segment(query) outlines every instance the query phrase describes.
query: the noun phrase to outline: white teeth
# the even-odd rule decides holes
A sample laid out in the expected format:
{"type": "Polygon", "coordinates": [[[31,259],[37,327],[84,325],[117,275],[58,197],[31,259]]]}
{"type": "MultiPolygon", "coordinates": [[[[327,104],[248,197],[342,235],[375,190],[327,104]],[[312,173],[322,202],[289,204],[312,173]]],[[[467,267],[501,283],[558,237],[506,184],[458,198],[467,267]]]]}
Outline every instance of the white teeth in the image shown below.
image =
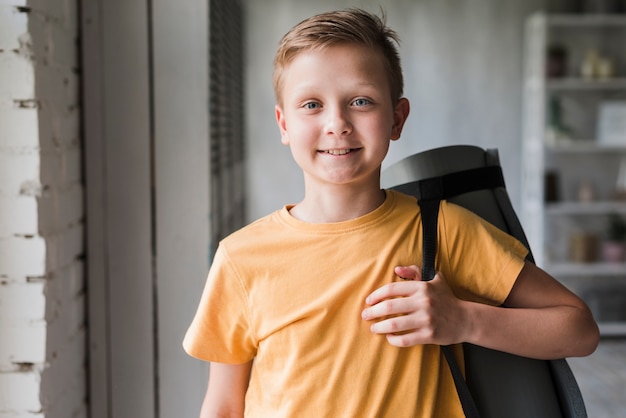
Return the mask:
{"type": "Polygon", "coordinates": [[[326,152],[332,155],[344,155],[350,152],[350,149],[343,149],[341,150],[327,150],[326,152]]]}

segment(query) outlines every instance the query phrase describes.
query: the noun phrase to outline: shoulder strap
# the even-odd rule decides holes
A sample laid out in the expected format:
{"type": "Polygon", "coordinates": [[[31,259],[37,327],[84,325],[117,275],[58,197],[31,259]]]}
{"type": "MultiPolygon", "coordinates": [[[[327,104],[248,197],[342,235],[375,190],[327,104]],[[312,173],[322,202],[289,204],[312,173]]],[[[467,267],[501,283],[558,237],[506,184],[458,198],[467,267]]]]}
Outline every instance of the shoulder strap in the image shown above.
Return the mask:
{"type": "MultiPolygon", "coordinates": [[[[431,200],[418,200],[419,206],[420,204],[423,232],[423,255],[422,280],[429,281],[433,279],[436,273],[435,266],[435,259],[437,248],[437,235],[438,215],[440,204],[440,200],[436,199],[431,200]]],[[[480,415],[458,364],[454,356],[450,346],[441,346],[441,350],[448,363],[464,413],[467,418],[479,418],[480,415]]]]}
{"type": "Polygon", "coordinates": [[[487,166],[474,169],[460,171],[441,176],[421,180],[396,187],[400,191],[407,191],[417,197],[421,212],[423,232],[423,255],[422,280],[431,281],[436,272],[435,265],[435,258],[437,250],[437,229],[440,201],[465,193],[483,189],[490,189],[498,187],[504,187],[504,178],[500,166],[487,166]]]}
{"type": "Polygon", "coordinates": [[[441,200],[445,200],[458,195],[474,191],[499,187],[505,187],[504,177],[500,166],[486,166],[473,169],[459,171],[444,175],[415,181],[393,187],[393,189],[418,197],[418,201],[441,200]]]}
{"type": "MultiPolygon", "coordinates": [[[[488,166],[475,169],[466,170],[432,178],[425,179],[396,187],[397,190],[408,192],[418,197],[418,201],[421,211],[423,234],[423,256],[422,279],[428,281],[433,279],[436,273],[435,260],[437,249],[437,230],[440,201],[461,194],[482,189],[504,186],[504,179],[500,166],[488,166]]],[[[441,350],[449,365],[462,406],[466,418],[480,418],[479,412],[458,364],[455,359],[450,346],[442,346],[441,350]]]]}

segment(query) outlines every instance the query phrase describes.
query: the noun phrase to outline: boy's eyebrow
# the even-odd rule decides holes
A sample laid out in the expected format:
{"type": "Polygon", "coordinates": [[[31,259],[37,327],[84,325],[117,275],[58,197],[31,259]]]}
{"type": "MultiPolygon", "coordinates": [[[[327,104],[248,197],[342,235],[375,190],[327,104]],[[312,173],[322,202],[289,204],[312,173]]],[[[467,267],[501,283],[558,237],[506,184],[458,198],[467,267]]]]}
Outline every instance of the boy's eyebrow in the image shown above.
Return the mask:
{"type": "MultiPolygon", "coordinates": [[[[303,82],[296,87],[292,90],[296,93],[302,92],[307,94],[309,90],[319,90],[319,87],[314,83],[309,83],[303,82]]],[[[350,83],[347,87],[358,87],[358,88],[362,87],[373,88],[378,89],[383,87],[378,84],[368,80],[363,80],[361,81],[357,81],[354,83],[350,83]]]]}

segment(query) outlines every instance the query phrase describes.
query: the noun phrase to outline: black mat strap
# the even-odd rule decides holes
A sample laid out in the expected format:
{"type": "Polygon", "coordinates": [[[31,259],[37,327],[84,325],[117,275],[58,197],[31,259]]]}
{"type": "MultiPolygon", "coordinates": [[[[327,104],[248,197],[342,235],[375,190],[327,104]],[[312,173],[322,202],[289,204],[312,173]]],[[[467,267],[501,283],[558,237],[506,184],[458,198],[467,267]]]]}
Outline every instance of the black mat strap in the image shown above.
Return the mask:
{"type": "Polygon", "coordinates": [[[440,176],[420,180],[393,187],[394,189],[417,197],[419,201],[428,200],[444,200],[461,194],[479,190],[496,188],[497,187],[505,187],[504,177],[500,166],[487,166],[478,168],[460,171],[440,176]]]}
{"type": "MultiPolygon", "coordinates": [[[[440,204],[440,199],[421,199],[417,201],[421,210],[421,214],[423,233],[423,253],[422,280],[429,281],[433,279],[436,273],[435,265],[435,261],[437,250],[437,234],[438,216],[440,204]]],[[[448,363],[463,410],[466,418],[480,418],[478,410],[457,362],[453,354],[450,346],[441,346],[441,350],[448,363]]],[[[437,190],[440,183],[428,179],[426,192],[435,193],[441,192],[444,190],[437,190]]],[[[416,183],[423,183],[422,180],[416,183]]]]}
{"type": "Polygon", "coordinates": [[[421,213],[423,233],[423,246],[422,281],[429,281],[433,279],[436,272],[435,265],[435,261],[437,250],[437,238],[438,216],[440,204],[440,200],[419,200],[418,203],[420,207],[421,213]]]}
{"type": "Polygon", "coordinates": [[[451,346],[441,346],[441,350],[448,363],[463,410],[466,418],[481,418],[478,409],[470,392],[467,384],[451,349],[451,346]]]}

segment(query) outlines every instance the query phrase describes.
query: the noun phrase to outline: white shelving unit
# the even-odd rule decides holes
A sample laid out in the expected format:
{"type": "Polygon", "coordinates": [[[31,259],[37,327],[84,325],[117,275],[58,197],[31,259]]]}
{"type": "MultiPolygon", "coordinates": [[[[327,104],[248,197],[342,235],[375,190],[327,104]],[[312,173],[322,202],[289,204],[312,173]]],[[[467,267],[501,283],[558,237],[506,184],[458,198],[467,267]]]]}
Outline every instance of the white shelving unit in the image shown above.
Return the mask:
{"type": "Polygon", "coordinates": [[[597,138],[598,114],[601,104],[610,101],[626,101],[626,15],[552,15],[537,13],[529,17],[526,23],[524,85],[522,206],[521,217],[537,263],[585,299],[600,322],[603,335],[626,335],[626,262],[608,262],[604,260],[600,248],[604,238],[609,215],[616,214],[626,219],[626,200],[615,197],[619,168],[626,163],[626,142],[607,145],[597,138]],[[582,76],[581,66],[590,49],[612,59],[614,71],[610,77],[603,78],[582,76]],[[548,48],[558,44],[566,53],[565,71],[559,76],[547,76],[548,48]],[[571,249],[572,237],[581,234],[595,239],[590,239],[593,255],[582,261],[573,256],[571,249]],[[561,135],[550,134],[550,126],[553,122],[554,103],[558,103],[561,117],[561,135]],[[555,192],[551,198],[546,197],[546,173],[552,173],[555,192]],[[580,198],[583,183],[587,188],[585,199],[580,198]]]}

